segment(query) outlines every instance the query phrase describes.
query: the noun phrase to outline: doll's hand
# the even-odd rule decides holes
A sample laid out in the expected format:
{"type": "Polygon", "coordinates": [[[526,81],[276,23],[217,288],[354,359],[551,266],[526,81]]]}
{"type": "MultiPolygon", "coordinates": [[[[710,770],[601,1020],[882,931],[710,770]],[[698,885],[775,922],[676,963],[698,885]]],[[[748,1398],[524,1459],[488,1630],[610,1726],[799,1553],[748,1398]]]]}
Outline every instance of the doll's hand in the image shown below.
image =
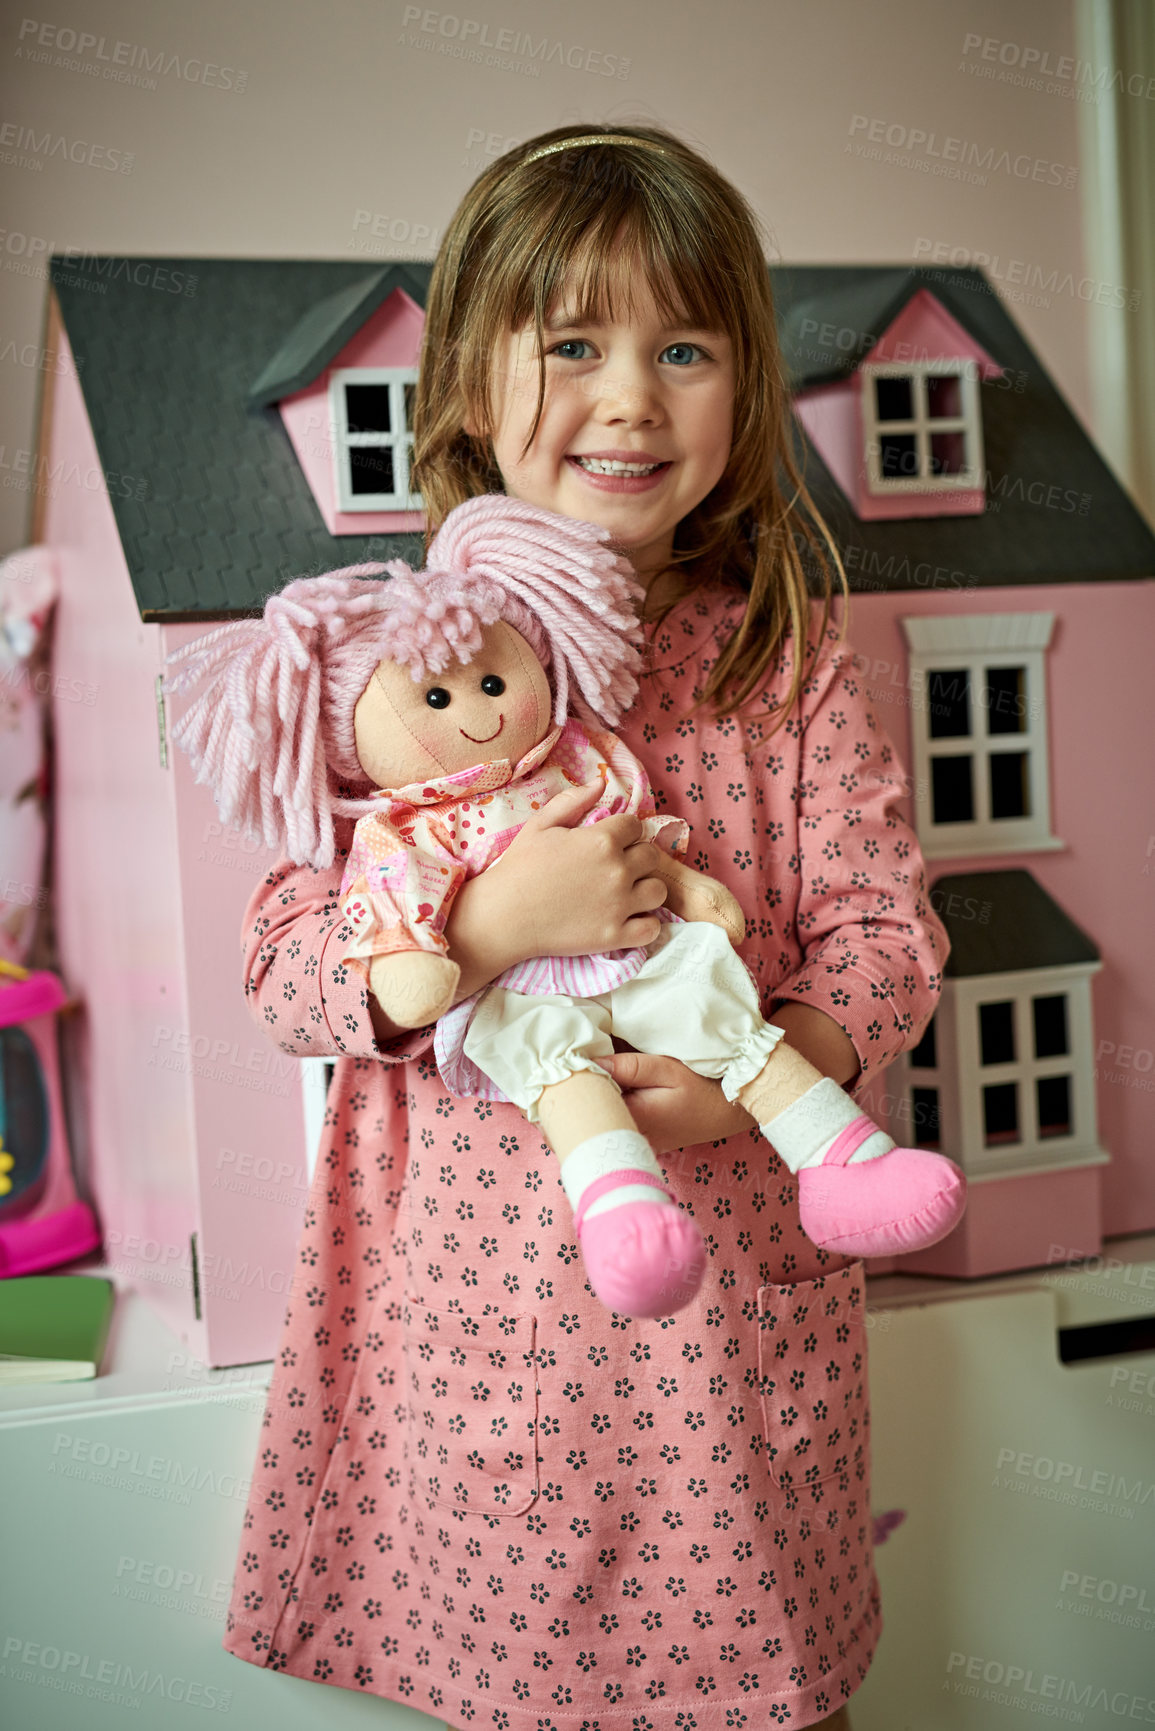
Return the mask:
{"type": "Polygon", "coordinates": [[[373,958],[369,968],[369,988],[387,1018],[399,1029],[416,1029],[434,1021],[448,1009],[453,1001],[460,974],[457,964],[448,958],[421,951],[404,951],[373,958]]]}
{"type": "Polygon", "coordinates": [[[684,920],[715,924],[725,931],[736,948],[745,937],[745,920],[739,903],[730,891],[719,881],[691,868],[682,859],[666,856],[661,865],[660,872],[667,886],[667,907],[684,920]]]}
{"type": "Polygon", "coordinates": [[[646,1136],[657,1155],[681,1148],[724,1138],[755,1126],[755,1120],[736,1102],[727,1101],[718,1082],[699,1075],[674,1058],[629,1051],[597,1059],[624,1092],[625,1101],[641,1133],[646,1136]]]}

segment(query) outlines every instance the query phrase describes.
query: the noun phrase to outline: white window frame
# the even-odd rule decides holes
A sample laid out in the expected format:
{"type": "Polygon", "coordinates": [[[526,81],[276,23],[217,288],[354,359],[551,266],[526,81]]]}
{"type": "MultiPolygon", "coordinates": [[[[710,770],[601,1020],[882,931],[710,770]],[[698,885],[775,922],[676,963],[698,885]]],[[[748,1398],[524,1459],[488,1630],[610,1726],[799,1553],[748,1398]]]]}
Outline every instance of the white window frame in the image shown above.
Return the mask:
{"type": "Polygon", "coordinates": [[[311,1057],[299,1059],[301,1077],[306,1170],[311,1183],[315,1172],[324,1130],[329,1086],[336,1062],[333,1058],[311,1057]]]}
{"type": "Polygon", "coordinates": [[[405,386],[417,383],[417,368],[336,368],[329,377],[329,409],[337,506],[342,513],[421,510],[421,497],[410,490],[409,481],[413,436],[405,411],[405,386]],[[349,432],[345,386],[350,385],[388,385],[390,397],[390,432],[349,432]],[[352,488],[349,452],[355,446],[388,446],[393,452],[395,490],[373,494],[353,493],[352,488]]]}
{"type": "Polygon", "coordinates": [[[942,358],[915,362],[863,363],[859,369],[868,492],[880,496],[981,490],[984,485],[984,459],[979,391],[980,373],[974,360],[942,358]],[[880,434],[892,432],[914,434],[919,472],[913,476],[882,476],[880,434]],[[911,379],[913,416],[908,420],[880,420],[874,383],[878,377],[902,377],[911,379]],[[954,475],[935,474],[930,468],[932,432],[963,432],[966,461],[963,469],[954,475]],[[926,382],[929,377],[951,375],[959,377],[961,414],[953,418],[929,417],[926,382]]]}
{"type": "Polygon", "coordinates": [[[911,722],[915,788],[915,826],[926,859],[1061,849],[1066,844],[1051,833],[1045,654],[1053,632],[1054,613],[904,617],[901,621],[910,651],[911,722]],[[974,818],[968,822],[934,823],[933,817],[931,758],[968,755],[973,761],[974,818]],[[984,668],[1025,668],[1025,728],[1019,733],[988,734],[982,719],[986,712],[979,695],[985,690],[984,668]],[[931,739],[929,675],[933,671],[969,676],[971,695],[971,732],[963,737],[931,739]],[[988,760],[1006,752],[1026,752],[1030,816],[995,820],[990,814],[988,760]]]}
{"type": "Polygon", "coordinates": [[[938,1096],[939,1130],[939,1151],[959,1165],[963,1164],[959,1130],[958,1072],[954,1055],[956,1044],[954,982],[947,979],[933,1017],[937,1063],[933,1066],[915,1066],[911,1061],[913,1048],[905,1053],[902,1060],[901,1083],[891,1104],[890,1134],[900,1145],[918,1146],[912,1089],[934,1089],[938,1096]]]}
{"type": "Polygon", "coordinates": [[[956,1046],[950,1060],[957,1063],[961,1166],[968,1176],[980,1180],[1108,1162],[1109,1157],[1098,1142],[1090,983],[1103,964],[1097,962],[962,978],[954,981],[956,1046]],[[983,1087],[1013,1081],[1019,1083],[1019,1141],[991,1147],[984,1146],[983,1087]],[[1034,1057],[1031,999],[1061,993],[1067,997],[1068,1053],[1048,1058],[1034,1057]],[[982,1065],[979,1009],[981,1004],[1012,1001],[1017,1059],[1009,1064],[982,1065]],[[1037,1133],[1035,1080],[1052,1075],[1071,1076],[1071,1134],[1042,1138],[1037,1133]]]}

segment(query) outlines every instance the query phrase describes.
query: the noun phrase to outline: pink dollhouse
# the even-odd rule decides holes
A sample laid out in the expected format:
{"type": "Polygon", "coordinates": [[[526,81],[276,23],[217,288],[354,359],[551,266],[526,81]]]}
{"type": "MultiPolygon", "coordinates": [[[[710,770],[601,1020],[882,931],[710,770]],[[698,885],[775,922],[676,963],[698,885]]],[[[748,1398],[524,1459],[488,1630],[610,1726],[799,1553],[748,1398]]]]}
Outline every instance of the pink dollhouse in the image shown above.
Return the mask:
{"type": "Polygon", "coordinates": [[[855,596],[851,632],[863,679],[910,770],[911,813],[928,865],[932,899],[952,938],[942,1001],[920,1044],[880,1085],[895,1137],[949,1153],[970,1179],[968,1215],[943,1243],[890,1265],[917,1272],[968,1277],[1095,1255],[1104,1235],[1148,1230],[1155,1214],[1150,1053],[1152,936],[1147,877],[1149,792],[1144,651],[1155,619],[1155,538],[1104,463],[981,273],[787,266],[772,273],[811,487],[842,549],[855,596]],[[1122,1048],[1133,1069],[1110,1062],[1122,1048]]]}
{"type": "MultiPolygon", "coordinates": [[[[217,1366],[270,1357],[279,1334],[324,1102],[324,1064],[299,1062],[262,1041],[243,1001],[236,945],[244,904],[271,858],[222,826],[182,755],[169,751],[159,682],[168,651],[220,620],[252,612],[291,577],[371,558],[420,558],[420,513],[410,488],[411,412],[428,265],[59,257],[53,260],[47,345],[84,360],[49,375],[38,443],[35,539],[53,547],[61,569],[55,652],[56,837],[54,889],[62,973],[87,1006],[84,1057],[92,1183],[111,1261],[125,1268],[196,1355],[217,1366]]],[[[924,1043],[867,1108],[909,1121],[971,1174],[971,1224],[919,1260],[919,1267],[966,1274],[1092,1253],[1100,1237],[1155,1227],[1150,994],[1155,962],[1145,801],[1117,798],[1146,741],[1144,645],[1155,635],[1155,541],[978,270],[771,266],[809,481],[841,544],[855,596],[852,634],[865,682],[911,771],[912,811],[956,948],[946,994],[924,1043]]]]}

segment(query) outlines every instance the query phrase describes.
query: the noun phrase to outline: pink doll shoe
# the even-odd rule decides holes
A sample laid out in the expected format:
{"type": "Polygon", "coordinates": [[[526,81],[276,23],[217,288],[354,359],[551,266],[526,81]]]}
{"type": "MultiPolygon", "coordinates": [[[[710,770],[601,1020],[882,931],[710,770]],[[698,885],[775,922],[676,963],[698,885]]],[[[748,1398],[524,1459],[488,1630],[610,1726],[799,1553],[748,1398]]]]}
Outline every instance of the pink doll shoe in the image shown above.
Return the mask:
{"type": "Polygon", "coordinates": [[[628,1317],[655,1318],[675,1313],[691,1301],[701,1284],[706,1266],[706,1250],[698,1225],[678,1206],[665,1207],[643,1202],[626,1203],[586,1220],[587,1209],[599,1196],[623,1184],[648,1183],[660,1189],[674,1202],[674,1193],[647,1172],[631,1169],[612,1172],[596,1180],[584,1191],[574,1217],[575,1229],[590,1283],[597,1298],[610,1309],[628,1317]]]}
{"type": "Polygon", "coordinates": [[[864,1115],[842,1130],[821,1165],[803,1168],[798,1175],[800,1218],[803,1229],[815,1245],[849,1256],[872,1257],[913,1252],[938,1242],[956,1226],[965,1211],[966,1178],[948,1158],[923,1150],[896,1147],[881,1156],[847,1165],[851,1153],[879,1127],[864,1115]]]}

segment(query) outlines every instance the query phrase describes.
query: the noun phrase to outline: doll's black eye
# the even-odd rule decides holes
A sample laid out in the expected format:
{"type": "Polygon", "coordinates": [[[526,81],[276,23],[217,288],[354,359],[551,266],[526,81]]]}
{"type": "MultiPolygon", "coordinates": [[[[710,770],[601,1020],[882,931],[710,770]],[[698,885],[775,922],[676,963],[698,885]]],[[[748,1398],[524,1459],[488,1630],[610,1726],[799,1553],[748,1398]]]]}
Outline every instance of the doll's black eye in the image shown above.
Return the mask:
{"type": "Polygon", "coordinates": [[[485,675],[481,681],[481,689],[484,694],[493,697],[501,695],[505,689],[505,681],[498,676],[494,675],[485,675]]]}
{"type": "Polygon", "coordinates": [[[448,707],[451,701],[451,693],[444,688],[435,687],[426,692],[426,704],[435,709],[444,709],[448,707]]]}

